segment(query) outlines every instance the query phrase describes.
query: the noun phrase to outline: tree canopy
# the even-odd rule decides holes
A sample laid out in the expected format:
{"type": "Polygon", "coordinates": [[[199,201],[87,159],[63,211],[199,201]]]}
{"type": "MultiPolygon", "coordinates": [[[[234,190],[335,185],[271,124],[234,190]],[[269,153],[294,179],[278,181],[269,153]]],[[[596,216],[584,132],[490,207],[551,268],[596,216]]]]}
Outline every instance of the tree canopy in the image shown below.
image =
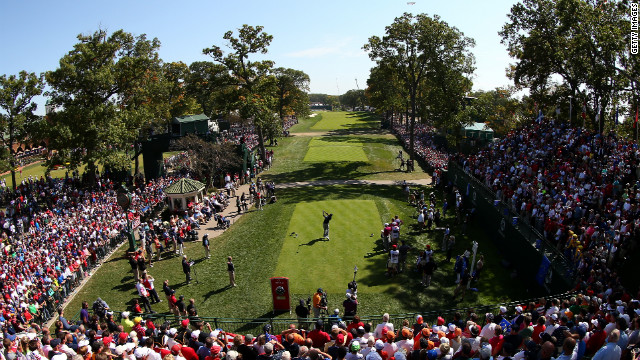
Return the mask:
{"type": "Polygon", "coordinates": [[[613,119],[614,107],[636,93],[638,75],[634,57],[629,54],[629,3],[624,1],[575,0],[523,0],[512,7],[508,15],[509,20],[499,33],[510,54],[517,61],[511,67],[508,73],[518,88],[529,88],[534,99],[540,106],[555,109],[559,97],[566,104],[572,96],[574,114],[570,117],[582,123],[578,113],[584,104],[590,125],[596,130],[604,128],[605,118],[613,119]],[[558,77],[561,82],[556,84],[558,77]]]}
{"type": "Polygon", "coordinates": [[[431,17],[425,14],[414,15],[406,13],[395,19],[393,23],[385,28],[385,37],[372,36],[363,48],[369,52],[369,56],[377,65],[395,73],[400,84],[407,92],[411,118],[410,125],[410,157],[414,157],[414,129],[416,116],[433,121],[436,126],[445,127],[459,127],[459,119],[456,115],[463,105],[463,97],[471,88],[472,84],[470,78],[474,70],[474,57],[470,50],[475,44],[474,40],[467,37],[455,27],[451,27],[437,15],[431,17]]]}
{"type": "Polygon", "coordinates": [[[46,79],[51,88],[48,93],[51,102],[58,110],[50,115],[46,134],[50,140],[50,146],[57,151],[57,155],[47,165],[52,166],[56,162],[68,162],[73,169],[86,163],[90,173],[94,172],[98,163],[117,169],[122,169],[128,166],[129,159],[124,152],[137,138],[141,129],[149,119],[147,109],[154,95],[149,90],[151,85],[159,81],[160,60],[157,53],[160,43],[157,39],[150,40],[144,35],[135,36],[122,30],[117,31],[109,36],[105,30],[99,30],[90,35],[78,35],[78,42],[71,51],[61,58],[58,69],[46,73],[46,79]]]}

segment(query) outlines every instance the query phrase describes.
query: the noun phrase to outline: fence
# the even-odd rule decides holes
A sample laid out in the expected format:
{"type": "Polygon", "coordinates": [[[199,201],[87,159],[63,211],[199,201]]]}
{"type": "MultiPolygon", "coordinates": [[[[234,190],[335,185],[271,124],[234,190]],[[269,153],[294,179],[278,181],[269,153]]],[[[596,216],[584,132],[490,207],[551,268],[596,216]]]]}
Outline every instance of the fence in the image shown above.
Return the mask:
{"type": "Polygon", "coordinates": [[[468,205],[476,209],[474,216],[481,218],[483,224],[486,224],[485,228],[506,259],[515,267],[520,277],[540,286],[539,290],[543,289],[548,293],[558,293],[571,288],[574,283],[575,275],[573,268],[566,257],[552,244],[548,242],[541,233],[531,226],[505,203],[498,200],[496,194],[477,179],[463,170],[461,166],[453,162],[449,162],[447,177],[460,191],[468,205]]]}
{"type": "MultiPolygon", "coordinates": [[[[242,334],[257,334],[261,333],[264,325],[270,324],[272,334],[278,334],[289,328],[290,323],[309,329],[315,322],[317,318],[308,318],[301,322],[296,318],[233,318],[211,317],[197,317],[190,320],[200,320],[210,324],[215,329],[222,329],[227,332],[242,334]]],[[[433,325],[439,316],[449,321],[453,320],[455,312],[461,313],[463,319],[468,314],[474,312],[480,317],[487,313],[498,314],[500,306],[504,306],[512,312],[516,305],[526,307],[530,302],[537,303],[539,298],[526,299],[510,302],[472,307],[432,310],[421,313],[390,314],[390,322],[394,324],[394,328],[401,329],[403,321],[407,320],[410,325],[414,323],[417,315],[422,315],[425,322],[433,325]]],[[[144,318],[152,319],[156,324],[168,322],[173,327],[179,327],[179,323],[185,317],[179,317],[172,314],[151,313],[143,314],[144,318]]],[[[380,323],[383,315],[359,315],[362,322],[375,324],[380,323]]],[[[569,292],[546,297],[549,301],[553,298],[563,300],[575,295],[576,293],[569,292]]],[[[330,331],[332,318],[324,316],[320,318],[324,321],[326,331],[330,331]]],[[[81,317],[79,311],[72,319],[74,323],[81,317]]],[[[121,311],[114,311],[114,318],[120,318],[121,311]]]]}

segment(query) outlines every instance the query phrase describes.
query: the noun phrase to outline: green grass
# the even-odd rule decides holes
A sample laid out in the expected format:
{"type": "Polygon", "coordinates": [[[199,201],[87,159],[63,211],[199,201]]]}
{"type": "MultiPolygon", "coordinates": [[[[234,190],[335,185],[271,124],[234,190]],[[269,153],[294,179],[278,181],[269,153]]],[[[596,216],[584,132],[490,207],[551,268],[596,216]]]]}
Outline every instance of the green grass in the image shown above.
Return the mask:
{"type": "MultiPolygon", "coordinates": [[[[275,151],[275,159],[273,167],[260,176],[266,180],[283,183],[300,181],[354,179],[377,180],[406,180],[426,178],[427,174],[420,168],[416,167],[417,172],[409,173],[397,171],[399,164],[395,158],[401,147],[393,135],[385,134],[373,134],[356,136],[338,135],[318,137],[295,136],[281,139],[279,146],[269,148],[275,151]],[[330,144],[335,147],[361,146],[367,159],[355,161],[310,162],[305,158],[310,149],[321,148],[312,151],[321,153],[325,147],[319,146],[313,146],[313,144],[330,144]]],[[[340,152],[345,149],[335,149],[340,152]]]]}
{"type": "MultiPolygon", "coordinates": [[[[196,269],[200,284],[185,285],[179,257],[162,260],[149,270],[159,285],[166,278],[179,294],[195,299],[201,316],[258,318],[272,316],[269,277],[284,275],[278,271],[281,262],[298,262],[298,276],[292,276],[292,285],[297,289],[292,294],[293,301],[310,296],[311,292],[302,290],[322,286],[331,290],[328,295],[330,306],[341,304],[348,280],[352,278],[354,264],[359,266],[357,281],[363,290],[359,298],[359,313],[367,314],[418,312],[427,310],[495,303],[508,299],[527,297],[525,284],[511,280],[508,273],[499,264],[500,254],[482,230],[482,224],[474,224],[465,237],[454,228],[457,239],[455,254],[459,254],[469,247],[472,239],[479,242],[481,251],[487,259],[482,281],[477,285],[481,292],[469,292],[463,303],[451,303],[450,296],[454,287],[453,263],[440,265],[433,279],[432,286],[426,289],[419,285],[419,276],[414,271],[413,261],[420,250],[428,243],[437,248],[442,236],[442,230],[420,231],[414,227],[414,210],[407,205],[399,188],[388,186],[326,186],[287,189],[280,190],[278,203],[266,206],[264,211],[253,211],[241,218],[226,232],[212,241],[212,259],[201,259],[204,253],[199,243],[187,243],[186,254],[197,261],[196,269]],[[360,217],[365,225],[354,225],[357,236],[335,240],[351,244],[354,249],[345,261],[343,248],[316,256],[330,268],[320,280],[307,276],[312,270],[308,257],[297,258],[285,255],[289,250],[285,243],[291,240],[289,234],[294,231],[298,233],[308,232],[311,240],[321,228],[321,210],[317,209],[307,220],[312,226],[309,230],[296,226],[293,220],[298,203],[333,202],[355,202],[355,207],[374,202],[377,209],[360,217]],[[409,255],[409,270],[395,278],[384,277],[386,258],[378,235],[384,220],[398,214],[406,223],[401,236],[415,248],[409,255]],[[225,258],[232,254],[236,266],[238,288],[228,288],[225,258]],[[352,263],[352,257],[362,259],[363,265],[352,263]],[[374,240],[367,236],[374,233],[374,240]]],[[[128,263],[122,258],[117,256],[102,266],[70,304],[68,313],[78,312],[82,300],[92,301],[98,296],[104,297],[113,309],[127,308],[136,295],[128,263]]],[[[331,231],[337,235],[343,225],[336,221],[332,223],[331,231]]],[[[152,307],[159,312],[167,312],[167,306],[165,302],[152,307]]],[[[321,249],[325,242],[319,242],[310,247],[321,249]]],[[[436,252],[436,261],[443,261],[443,254],[436,252]]],[[[446,217],[445,224],[453,224],[453,217],[446,217]]],[[[289,313],[277,315],[287,318],[289,313]]],[[[335,208],[328,211],[340,211],[335,208]]]]}
{"type": "Polygon", "coordinates": [[[354,146],[316,146],[311,148],[310,146],[304,159],[305,162],[367,162],[368,159],[362,147],[354,146]]]}
{"type": "Polygon", "coordinates": [[[350,130],[373,129],[379,128],[379,123],[374,114],[363,112],[324,112],[321,120],[311,127],[311,130],[333,131],[338,130],[350,130]]]}
{"type": "MultiPolygon", "coordinates": [[[[341,307],[347,284],[353,277],[353,266],[358,265],[359,314],[404,313],[488,304],[530,297],[524,282],[512,280],[509,272],[500,266],[501,254],[483,230],[483,224],[472,221],[465,236],[450,213],[443,218],[442,228],[426,232],[415,225],[416,210],[406,204],[406,198],[399,186],[309,186],[277,190],[278,202],[265,207],[264,211],[252,211],[238,219],[230,229],[211,241],[212,257],[206,260],[200,243],[186,243],[186,254],[196,261],[195,272],[200,283],[184,284],[180,258],[175,256],[158,262],[150,271],[160,285],[165,278],[179,294],[195,299],[201,316],[254,318],[275,317],[290,318],[290,313],[273,315],[269,279],[274,276],[290,276],[293,304],[310,296],[318,286],[328,290],[329,307],[341,307]],[[440,264],[428,289],[420,285],[420,275],[415,271],[415,258],[427,243],[439,250],[444,226],[450,226],[457,239],[454,254],[460,254],[471,247],[472,240],[478,241],[480,252],[486,256],[483,277],[476,286],[480,292],[468,292],[464,302],[453,302],[451,297],[454,287],[453,263],[444,262],[444,253],[437,252],[434,257],[440,264]],[[383,249],[379,235],[383,223],[390,220],[395,214],[405,221],[401,235],[413,248],[409,253],[406,271],[393,279],[385,276],[387,254],[383,249]],[[331,241],[322,241],[322,209],[336,214],[331,226],[331,241]],[[234,257],[238,288],[227,287],[226,259],[229,255],[234,257]]],[[[377,130],[378,123],[371,114],[324,112],[314,118],[302,120],[290,130],[296,134],[326,129],[324,137],[294,136],[282,139],[280,146],[271,148],[275,151],[275,165],[260,177],[278,183],[309,180],[362,179],[390,179],[395,180],[424,178],[426,174],[421,171],[411,174],[394,171],[398,164],[394,159],[401,147],[393,136],[377,130]],[[328,152],[359,148],[365,156],[364,160],[327,162],[328,152]],[[304,162],[309,149],[318,149],[325,158],[317,162],[304,162]]],[[[92,301],[100,295],[115,309],[125,309],[137,297],[128,264],[121,249],[113,259],[105,263],[69,305],[68,313],[77,313],[83,300],[92,301]]],[[[167,302],[152,306],[155,311],[167,313],[167,302]]],[[[445,194],[437,190],[439,208],[445,194]]],[[[201,236],[211,229],[201,229],[201,236]]],[[[424,187],[426,194],[434,190],[424,187]]]]}
{"type": "MultiPolygon", "coordinates": [[[[362,276],[377,275],[383,277],[374,267],[367,266],[368,260],[364,255],[371,252],[376,246],[377,234],[373,238],[369,235],[377,232],[382,222],[374,200],[332,200],[328,201],[303,202],[296,204],[278,260],[275,275],[289,277],[292,291],[300,294],[314,292],[320,284],[327,292],[338,293],[344,289],[344,285],[350,281],[353,267],[357,265],[362,276]],[[330,229],[330,240],[323,239],[322,214],[323,210],[333,213],[330,229]],[[327,259],[337,260],[338,264],[327,259]],[[299,269],[307,269],[303,273],[299,269]],[[331,280],[327,281],[329,275],[331,280]]],[[[378,289],[361,286],[360,292],[378,292],[378,289]]]]}
{"type": "Polygon", "coordinates": [[[323,114],[327,112],[322,111],[314,112],[312,113],[317,114],[313,117],[309,117],[304,119],[299,119],[298,124],[292,126],[289,130],[291,134],[313,132],[312,127],[316,124],[323,119],[323,114]]]}

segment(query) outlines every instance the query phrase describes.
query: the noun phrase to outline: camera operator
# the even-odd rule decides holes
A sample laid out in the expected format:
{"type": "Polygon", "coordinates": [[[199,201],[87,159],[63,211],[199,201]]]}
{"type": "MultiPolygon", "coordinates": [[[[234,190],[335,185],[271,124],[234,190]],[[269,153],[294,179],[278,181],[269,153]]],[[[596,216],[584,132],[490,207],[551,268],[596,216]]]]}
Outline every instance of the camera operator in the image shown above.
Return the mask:
{"type": "Polygon", "coordinates": [[[309,298],[306,303],[303,299],[299,299],[299,305],[296,306],[295,311],[299,323],[299,327],[304,328],[306,328],[307,323],[307,319],[310,314],[311,303],[311,299],[309,298]]]}
{"type": "Polygon", "coordinates": [[[313,305],[314,317],[317,318],[319,317],[322,310],[327,310],[327,303],[326,292],[325,294],[322,288],[318,288],[317,292],[313,295],[313,305]]]}

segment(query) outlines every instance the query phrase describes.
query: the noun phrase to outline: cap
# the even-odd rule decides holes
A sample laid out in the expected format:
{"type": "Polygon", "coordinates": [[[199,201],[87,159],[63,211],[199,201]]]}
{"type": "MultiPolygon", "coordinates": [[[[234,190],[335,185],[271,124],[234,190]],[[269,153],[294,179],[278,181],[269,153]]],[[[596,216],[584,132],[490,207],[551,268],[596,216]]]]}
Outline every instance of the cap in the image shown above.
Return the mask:
{"type": "Polygon", "coordinates": [[[551,314],[550,317],[551,319],[555,321],[556,320],[558,319],[558,315],[554,313],[555,314],[551,314]]]}
{"type": "Polygon", "coordinates": [[[189,324],[189,319],[185,319],[183,320],[182,320],[181,324],[183,327],[187,327],[189,324]]]}
{"type": "Polygon", "coordinates": [[[106,337],[103,337],[102,339],[105,346],[108,346],[113,340],[114,339],[110,336],[106,337]]]}
{"type": "Polygon", "coordinates": [[[438,317],[437,320],[437,325],[440,326],[444,325],[445,321],[444,318],[440,317],[438,317]]]}
{"type": "Polygon", "coordinates": [[[179,354],[182,349],[182,345],[178,344],[176,344],[172,346],[171,349],[172,354],[175,355],[179,354]]]}
{"type": "Polygon", "coordinates": [[[334,311],[334,314],[339,314],[339,309],[336,308],[334,311]]]}
{"type": "Polygon", "coordinates": [[[171,335],[175,335],[177,333],[177,329],[175,328],[170,328],[169,330],[169,334],[171,335]]]}
{"type": "Polygon", "coordinates": [[[195,331],[191,332],[191,337],[196,339],[198,338],[200,334],[200,330],[193,330],[195,331]]]}
{"type": "Polygon", "coordinates": [[[521,313],[522,311],[522,307],[520,306],[516,306],[515,309],[516,312],[521,313]]]}
{"type": "Polygon", "coordinates": [[[423,323],[423,319],[422,315],[417,315],[416,317],[416,321],[418,324],[422,324],[423,323]]]}
{"type": "Polygon", "coordinates": [[[454,324],[449,324],[448,328],[449,332],[454,332],[456,329],[456,325],[454,324]]]}
{"type": "Polygon", "coordinates": [[[89,340],[85,340],[87,339],[83,340],[82,340],[78,342],[78,347],[87,346],[89,346],[90,343],[89,340]]]}
{"type": "Polygon", "coordinates": [[[133,324],[138,324],[142,322],[142,318],[140,317],[135,317],[133,321],[135,323],[133,324]]]}
{"type": "Polygon", "coordinates": [[[119,356],[123,355],[126,351],[126,346],[124,345],[117,345],[115,349],[115,354],[119,356]]]}
{"type": "Polygon", "coordinates": [[[121,332],[118,337],[120,341],[126,341],[128,337],[128,334],[124,332],[121,332]]]}
{"type": "Polygon", "coordinates": [[[53,349],[54,348],[59,345],[60,345],[61,342],[59,338],[55,338],[50,341],[50,345],[53,349]]]}
{"type": "Polygon", "coordinates": [[[121,316],[124,318],[128,318],[130,314],[130,313],[131,312],[125,311],[121,313],[121,316]]]}
{"type": "Polygon", "coordinates": [[[322,288],[318,288],[317,291],[318,293],[322,293],[323,291],[323,289],[322,288]]]}
{"type": "Polygon", "coordinates": [[[427,351],[427,356],[428,360],[433,360],[437,359],[437,351],[433,349],[427,351]]]}
{"type": "Polygon", "coordinates": [[[359,351],[361,347],[359,341],[355,340],[351,343],[350,351],[359,351]]]}
{"type": "Polygon", "coordinates": [[[384,342],[383,344],[382,340],[378,339],[377,341],[376,339],[375,346],[374,344],[376,350],[382,350],[384,347],[384,342]]]}
{"type": "Polygon", "coordinates": [[[506,313],[507,309],[505,306],[500,306],[499,310],[500,310],[501,313],[506,313]]]}

